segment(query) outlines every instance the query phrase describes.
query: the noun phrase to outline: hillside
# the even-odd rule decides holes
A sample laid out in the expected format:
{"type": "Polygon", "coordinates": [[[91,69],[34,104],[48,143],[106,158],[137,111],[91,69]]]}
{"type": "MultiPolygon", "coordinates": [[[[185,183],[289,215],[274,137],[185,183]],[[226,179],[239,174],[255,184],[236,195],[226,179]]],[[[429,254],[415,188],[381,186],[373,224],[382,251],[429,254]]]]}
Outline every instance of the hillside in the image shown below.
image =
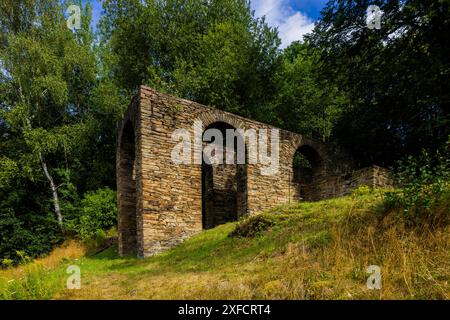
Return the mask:
{"type": "Polygon", "coordinates": [[[408,299],[450,299],[450,227],[431,231],[424,228],[412,230],[404,227],[389,216],[380,219],[381,192],[374,191],[369,194],[362,194],[314,203],[297,203],[277,208],[256,217],[237,223],[230,223],[202,233],[166,253],[146,259],[119,258],[114,247],[94,256],[84,256],[84,251],[75,241],[56,250],[48,257],[16,269],[0,271],[0,298],[7,299],[41,298],[48,299],[408,299]],[[81,290],[66,290],[65,286],[67,277],[66,267],[74,264],[81,267],[81,290]],[[369,275],[365,269],[372,264],[381,266],[382,290],[368,290],[366,282],[369,275]]]}

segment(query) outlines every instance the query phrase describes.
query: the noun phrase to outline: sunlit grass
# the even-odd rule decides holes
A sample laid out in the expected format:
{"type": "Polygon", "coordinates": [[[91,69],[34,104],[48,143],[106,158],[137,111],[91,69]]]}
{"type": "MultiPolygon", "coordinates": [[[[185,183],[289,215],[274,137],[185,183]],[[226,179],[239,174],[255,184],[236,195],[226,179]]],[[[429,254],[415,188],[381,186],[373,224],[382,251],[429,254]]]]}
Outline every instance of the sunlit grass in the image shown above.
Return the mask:
{"type": "MultiPolygon", "coordinates": [[[[377,192],[312,203],[298,203],[288,204],[262,213],[274,222],[273,226],[252,237],[230,237],[237,223],[229,223],[204,232],[190,239],[179,246],[162,254],[145,259],[119,258],[114,247],[95,256],[83,257],[77,261],[68,259],[46,272],[37,272],[26,280],[37,284],[29,286],[19,286],[17,290],[27,291],[31,288],[44,288],[30,294],[2,295],[1,298],[111,299],[448,299],[450,295],[450,228],[446,227],[434,230],[420,229],[408,229],[396,221],[381,215],[382,192],[377,192]],[[70,264],[80,265],[82,276],[82,289],[70,290],[64,288],[67,275],[64,269],[70,264]],[[369,290],[366,285],[367,277],[366,268],[370,265],[380,265],[382,274],[382,290],[369,290]]],[[[11,285],[3,276],[0,282],[1,290],[11,285]]],[[[18,283],[25,280],[16,277],[18,283]]]]}
{"type": "Polygon", "coordinates": [[[66,275],[64,266],[76,263],[86,252],[85,247],[76,241],[70,241],[55,249],[52,253],[44,257],[36,259],[30,263],[25,262],[18,267],[12,269],[0,270],[0,299],[51,299],[55,293],[64,290],[66,275]]]}

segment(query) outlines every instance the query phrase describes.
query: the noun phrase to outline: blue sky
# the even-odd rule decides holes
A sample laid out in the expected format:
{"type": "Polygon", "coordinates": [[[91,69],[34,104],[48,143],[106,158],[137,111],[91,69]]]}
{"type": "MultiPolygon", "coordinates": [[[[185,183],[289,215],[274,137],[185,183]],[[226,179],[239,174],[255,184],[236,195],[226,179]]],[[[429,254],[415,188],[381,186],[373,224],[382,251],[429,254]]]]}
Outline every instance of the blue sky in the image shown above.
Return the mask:
{"type": "Polygon", "coordinates": [[[292,41],[301,40],[305,34],[310,32],[314,28],[314,23],[320,15],[320,11],[325,5],[328,0],[252,0],[251,3],[257,17],[265,16],[268,23],[273,27],[278,27],[280,37],[282,41],[282,47],[288,46],[292,41]]]}
{"type": "MultiPolygon", "coordinates": [[[[256,17],[266,16],[266,20],[270,26],[279,28],[279,33],[282,40],[282,47],[286,47],[293,41],[302,39],[303,35],[311,31],[320,14],[321,9],[325,6],[327,0],[251,0],[252,9],[255,10],[256,17]]],[[[93,21],[96,25],[101,14],[101,0],[90,0],[93,10],[93,21]]]]}

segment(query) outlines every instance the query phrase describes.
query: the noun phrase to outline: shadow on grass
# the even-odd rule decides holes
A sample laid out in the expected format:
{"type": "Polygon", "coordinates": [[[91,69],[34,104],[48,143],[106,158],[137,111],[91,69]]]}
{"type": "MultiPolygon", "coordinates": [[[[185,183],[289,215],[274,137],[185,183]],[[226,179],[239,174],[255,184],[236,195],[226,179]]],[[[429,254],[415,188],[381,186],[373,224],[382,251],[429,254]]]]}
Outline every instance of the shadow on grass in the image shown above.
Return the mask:
{"type": "Polygon", "coordinates": [[[231,265],[236,265],[252,259],[259,254],[267,241],[265,238],[261,237],[246,239],[229,237],[230,232],[235,229],[235,223],[231,223],[209,230],[205,231],[193,237],[176,247],[168,251],[147,258],[123,257],[119,257],[117,253],[117,248],[110,248],[99,254],[88,258],[94,260],[109,260],[113,263],[107,266],[109,271],[137,273],[149,273],[156,274],[166,272],[205,272],[213,269],[218,269],[225,268],[231,265]]]}
{"type": "MultiPolygon", "coordinates": [[[[324,214],[323,207],[316,204],[316,210],[299,210],[303,214],[281,214],[285,219],[281,219],[270,229],[250,238],[230,237],[230,233],[235,229],[236,223],[229,223],[201,233],[193,237],[172,249],[154,256],[141,259],[134,257],[118,257],[117,248],[110,248],[101,253],[89,258],[95,260],[111,260],[106,270],[111,271],[140,274],[158,274],[166,272],[202,272],[230,268],[236,268],[259,257],[267,257],[284,251],[287,244],[293,241],[305,241],[312,246],[324,245],[329,242],[330,238],[327,230],[340,219],[341,214],[324,214]]],[[[271,215],[280,216],[279,209],[278,214],[272,211],[271,215]]]]}

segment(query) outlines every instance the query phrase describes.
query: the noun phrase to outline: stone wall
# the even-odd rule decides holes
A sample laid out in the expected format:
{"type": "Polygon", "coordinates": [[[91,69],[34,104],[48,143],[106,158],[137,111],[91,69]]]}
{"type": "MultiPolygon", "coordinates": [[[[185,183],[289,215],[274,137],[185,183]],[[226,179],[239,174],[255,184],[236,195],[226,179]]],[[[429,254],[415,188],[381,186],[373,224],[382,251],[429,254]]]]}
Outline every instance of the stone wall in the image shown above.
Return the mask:
{"type": "Polygon", "coordinates": [[[309,185],[303,185],[297,184],[297,188],[299,188],[301,194],[300,198],[306,200],[312,201],[343,196],[351,194],[352,191],[360,186],[367,186],[371,188],[383,187],[387,187],[391,186],[391,181],[388,170],[377,166],[374,166],[365,168],[345,174],[325,177],[321,178],[309,185]]]}
{"type": "MultiPolygon", "coordinates": [[[[236,129],[277,129],[272,126],[244,118],[190,101],[170,96],[146,87],[141,87],[137,96],[133,101],[118,129],[117,176],[119,216],[119,244],[120,254],[130,254],[136,252],[138,256],[149,256],[176,245],[185,239],[213,225],[248,214],[254,214],[279,204],[300,199],[299,189],[293,180],[293,156],[300,147],[307,146],[313,148],[320,158],[321,167],[321,176],[340,176],[352,170],[350,162],[339,151],[319,142],[291,132],[279,130],[280,142],[280,169],[275,175],[264,175],[261,169],[266,165],[245,163],[228,167],[212,166],[208,168],[200,164],[176,164],[172,162],[171,152],[179,142],[173,141],[172,134],[177,129],[186,129],[193,138],[196,129],[202,130],[216,123],[224,123],[236,129]],[[194,128],[195,120],[202,121],[202,128],[194,128]],[[205,216],[205,210],[212,212],[217,216],[211,217],[205,216]],[[134,149],[129,145],[134,139],[134,149]]],[[[330,194],[337,182],[329,182],[323,186],[318,184],[322,194],[330,194]]]]}

